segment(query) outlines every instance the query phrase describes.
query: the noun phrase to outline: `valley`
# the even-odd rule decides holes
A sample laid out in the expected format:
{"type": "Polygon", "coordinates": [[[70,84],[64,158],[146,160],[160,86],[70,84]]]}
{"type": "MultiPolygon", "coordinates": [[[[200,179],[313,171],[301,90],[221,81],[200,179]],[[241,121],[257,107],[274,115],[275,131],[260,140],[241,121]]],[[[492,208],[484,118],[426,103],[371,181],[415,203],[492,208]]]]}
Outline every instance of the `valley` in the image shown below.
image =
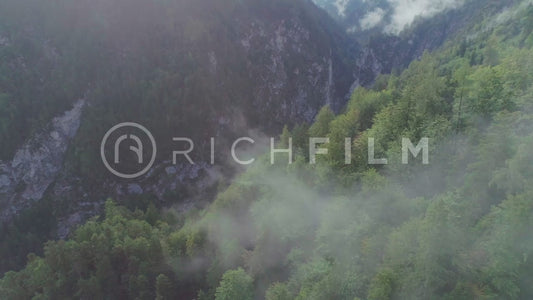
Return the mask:
{"type": "Polygon", "coordinates": [[[532,211],[531,171],[533,52],[533,4],[528,0],[403,1],[213,0],[164,0],[54,1],[0,0],[0,153],[0,299],[244,299],[531,299],[532,211]],[[148,129],[158,150],[151,153],[147,143],[128,133],[117,134],[106,151],[101,149],[109,130],[122,123],[137,123],[148,129]],[[153,156],[149,169],[127,179],[109,170],[125,162],[124,170],[133,170],[153,156]],[[115,156],[103,163],[104,154],[115,156]]]}

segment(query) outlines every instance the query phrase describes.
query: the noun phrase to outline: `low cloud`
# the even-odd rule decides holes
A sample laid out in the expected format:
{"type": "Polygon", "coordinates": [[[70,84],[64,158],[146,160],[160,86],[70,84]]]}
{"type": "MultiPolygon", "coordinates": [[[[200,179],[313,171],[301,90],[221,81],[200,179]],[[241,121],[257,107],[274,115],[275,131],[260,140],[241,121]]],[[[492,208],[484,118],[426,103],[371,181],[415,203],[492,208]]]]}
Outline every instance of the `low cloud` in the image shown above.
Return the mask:
{"type": "Polygon", "coordinates": [[[334,4],[337,10],[339,16],[344,17],[346,16],[346,11],[349,1],[350,0],[335,0],[334,4]]]}
{"type": "Polygon", "coordinates": [[[375,27],[382,22],[383,19],[385,15],[385,11],[380,8],[378,8],[373,11],[366,14],[364,18],[360,21],[360,25],[363,30],[366,30],[371,29],[375,27]]]}
{"type": "Polygon", "coordinates": [[[437,14],[445,10],[457,8],[463,4],[464,0],[388,0],[389,4],[392,8],[392,13],[390,23],[385,28],[385,32],[393,34],[398,34],[408,26],[412,24],[417,17],[426,18],[432,17],[437,14]]]}

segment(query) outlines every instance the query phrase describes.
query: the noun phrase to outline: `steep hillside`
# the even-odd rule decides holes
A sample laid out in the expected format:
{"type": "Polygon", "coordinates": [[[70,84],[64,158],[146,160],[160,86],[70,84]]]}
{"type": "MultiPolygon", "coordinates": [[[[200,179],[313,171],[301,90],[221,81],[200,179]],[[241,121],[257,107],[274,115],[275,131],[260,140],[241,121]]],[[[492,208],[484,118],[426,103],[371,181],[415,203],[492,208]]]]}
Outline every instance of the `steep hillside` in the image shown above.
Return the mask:
{"type": "MultiPolygon", "coordinates": [[[[1,268],[5,270],[22,266],[28,252],[40,250],[42,242],[48,238],[67,237],[73,228],[102,211],[105,200],[110,197],[130,208],[145,208],[151,203],[163,208],[177,203],[188,209],[196,205],[202,207],[211,201],[219,189],[226,187],[236,172],[225,160],[233,137],[278,134],[284,125],[296,126],[302,134],[324,104],[337,114],[344,111],[352,87],[371,85],[377,74],[405,67],[425,51],[467,33],[485,32],[486,28],[476,28],[474,24],[489,24],[487,20],[513,1],[471,1],[464,4],[464,9],[437,15],[434,19],[417,22],[397,36],[374,31],[372,38],[360,31],[357,37],[348,35],[345,28],[308,0],[250,0],[244,1],[190,0],[170,1],[114,0],[110,1],[68,0],[48,1],[0,0],[0,138],[6,142],[0,144],[0,200],[2,236],[9,238],[1,268]],[[149,128],[158,142],[158,155],[151,171],[136,181],[123,180],[114,176],[104,167],[100,155],[100,142],[107,130],[118,122],[135,121],[149,128]],[[184,161],[172,164],[172,152],[177,146],[171,138],[183,135],[195,141],[194,166],[184,161]],[[217,137],[217,169],[209,165],[210,137],[217,137]]],[[[473,64],[483,62],[481,51],[468,53],[473,64]]],[[[364,128],[371,126],[367,119],[364,128]]]]}
{"type": "Polygon", "coordinates": [[[214,194],[221,178],[231,178],[235,170],[224,164],[228,140],[236,136],[278,133],[284,125],[311,122],[320,108],[326,104],[340,112],[349,98],[350,86],[355,82],[370,83],[376,75],[359,71],[356,62],[363,52],[325,12],[306,0],[268,0],[226,1],[204,0],[157,1],[117,0],[108,1],[70,0],[51,1],[1,0],[0,8],[0,139],[7,142],[0,143],[0,219],[3,237],[11,236],[23,251],[17,260],[8,255],[2,263],[2,270],[18,265],[25,260],[25,253],[40,249],[40,243],[49,237],[65,237],[72,227],[99,213],[108,196],[131,203],[131,207],[145,207],[150,200],[161,206],[194,199],[204,203],[214,194]],[[106,131],[114,125],[126,121],[134,121],[148,127],[158,142],[158,155],[152,172],[134,182],[115,177],[103,165],[100,156],[100,142],[106,131]],[[177,136],[186,136],[195,141],[194,166],[182,161],[177,165],[171,164],[172,152],[178,146],[171,139],[177,136]],[[217,137],[217,170],[208,165],[209,137],[217,137]],[[43,217],[41,226],[26,226],[36,214],[43,217]]]}
{"type": "Polygon", "coordinates": [[[413,60],[421,57],[424,51],[436,49],[441,46],[447,41],[462,37],[466,32],[480,30],[480,24],[489,17],[496,15],[501,11],[521,1],[514,0],[496,1],[474,0],[443,0],[435,1],[419,0],[409,1],[393,0],[373,1],[351,0],[316,0],[317,5],[322,7],[343,26],[352,39],[356,40],[364,46],[364,54],[359,59],[359,70],[376,74],[388,74],[394,70],[399,71],[404,69],[413,60]]]}
{"type": "MultiPolygon", "coordinates": [[[[355,43],[350,43],[339,27],[323,12],[307,1],[213,1],[209,0],[195,1],[44,1],[40,3],[4,0],[1,4],[2,21],[0,28],[2,59],[2,112],[7,117],[3,119],[2,136],[12,141],[1,146],[1,159],[10,159],[16,150],[39,126],[68,109],[77,99],[86,98],[95,106],[105,106],[106,111],[125,110],[118,115],[137,120],[141,114],[147,115],[142,103],[168,102],[173,110],[157,109],[163,120],[172,113],[173,119],[213,120],[217,116],[228,115],[237,108],[250,124],[265,129],[278,129],[290,119],[294,122],[311,121],[320,106],[328,103],[340,109],[346,101],[347,89],[354,80],[354,62],[360,51],[355,43]],[[195,112],[183,114],[184,106],[193,104],[189,109],[195,112]],[[207,104],[214,104],[208,110],[194,109],[203,107],[207,104]],[[127,103],[135,103],[138,109],[130,107],[123,107],[127,103]],[[143,84],[143,94],[137,93],[143,84]],[[29,116],[20,114],[30,112],[29,116]]],[[[118,112],[111,121],[116,121],[118,112]]]]}
{"type": "MultiPolygon", "coordinates": [[[[305,124],[284,128],[277,141],[279,146],[293,145],[294,162],[288,165],[289,155],[278,154],[273,165],[269,149],[229,185],[221,186],[214,202],[204,209],[191,210],[185,214],[171,210],[158,210],[154,204],[142,209],[126,208],[109,200],[101,217],[90,220],[64,240],[46,243],[43,256],[29,255],[26,267],[18,272],[8,272],[0,281],[0,295],[6,299],[42,298],[47,299],[198,299],[233,300],[344,299],[348,300],[437,299],[532,299],[533,256],[533,85],[533,5],[529,0],[478,21],[479,26],[470,28],[438,50],[426,53],[402,72],[380,76],[371,88],[357,87],[343,112],[335,114],[328,105],[322,108],[310,127],[305,124]],[[328,137],[315,147],[321,149],[314,158],[309,137],[328,137]]],[[[18,250],[15,236],[6,240],[15,245],[1,245],[4,252],[18,250]]],[[[32,224],[44,223],[38,214],[29,214],[24,217],[36,219],[32,224]]],[[[138,199],[129,196],[127,206],[138,199]]]]}
{"type": "MultiPolygon", "coordinates": [[[[338,112],[346,103],[350,86],[359,76],[363,82],[370,82],[375,74],[359,74],[355,62],[361,51],[325,13],[307,1],[210,1],[48,1],[38,2],[5,0],[0,3],[0,51],[2,55],[0,85],[1,139],[10,142],[0,144],[0,157],[8,168],[3,171],[4,196],[2,206],[12,206],[4,219],[30,204],[15,191],[46,178],[46,182],[59,176],[68,180],[53,187],[42,185],[31,194],[42,195],[47,190],[63,195],[67,189],[79,190],[68,197],[102,200],[115,193],[116,187],[104,188],[106,179],[112,187],[114,178],[104,169],[99,156],[99,141],[107,130],[119,122],[133,120],[149,128],[158,140],[161,154],[157,164],[171,157],[172,137],[182,135],[197,141],[196,159],[201,162],[209,159],[203,154],[209,137],[225,138],[257,129],[265,133],[277,132],[285,125],[311,121],[320,108],[327,103],[338,112]],[[50,173],[45,167],[33,166],[34,172],[23,180],[16,180],[9,171],[16,163],[13,158],[27,142],[47,132],[52,119],[61,115],[80,99],[85,101],[79,130],[64,157],[43,157],[56,165],[65,161],[65,168],[50,173]]],[[[26,154],[26,165],[31,158],[26,154]]],[[[167,191],[158,191],[158,197],[167,191]]],[[[28,197],[34,201],[41,197],[28,197]]],[[[195,175],[178,174],[187,177],[195,175]]]]}
{"type": "MultiPolygon", "coordinates": [[[[495,18],[503,11],[521,2],[513,0],[499,1],[466,0],[460,1],[461,5],[451,6],[429,18],[420,17],[413,19],[412,23],[403,26],[401,31],[395,33],[388,33],[384,28],[386,34],[380,34],[376,32],[367,32],[365,44],[365,54],[362,61],[371,62],[373,57],[377,59],[379,68],[374,67],[380,73],[390,73],[393,69],[402,70],[413,60],[421,57],[424,51],[433,50],[441,46],[447,41],[459,42],[464,39],[466,35],[476,31],[489,30],[483,26],[489,18],[495,18]]],[[[366,34],[359,34],[360,38],[366,34]]]]}

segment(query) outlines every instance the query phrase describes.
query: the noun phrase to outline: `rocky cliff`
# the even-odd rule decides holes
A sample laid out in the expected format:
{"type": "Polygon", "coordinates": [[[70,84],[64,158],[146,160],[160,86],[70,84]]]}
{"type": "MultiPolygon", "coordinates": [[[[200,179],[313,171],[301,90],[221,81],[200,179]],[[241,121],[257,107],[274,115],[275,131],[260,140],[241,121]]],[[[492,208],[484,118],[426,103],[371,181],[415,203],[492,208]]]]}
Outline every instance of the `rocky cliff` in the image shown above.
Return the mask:
{"type": "Polygon", "coordinates": [[[16,153],[12,161],[8,162],[0,162],[0,222],[7,222],[21,210],[29,207],[36,201],[40,201],[48,188],[55,180],[62,169],[66,151],[70,142],[78,130],[81,115],[85,101],[80,100],[75,103],[73,108],[62,115],[53,119],[51,123],[26,142],[16,153]]]}
{"type": "Polygon", "coordinates": [[[323,11],[307,0],[279,0],[217,1],[213,0],[159,1],[46,1],[25,6],[25,1],[6,0],[0,7],[0,52],[6,59],[0,63],[0,69],[6,68],[18,75],[0,78],[0,88],[5,87],[5,94],[0,93],[0,117],[4,113],[1,99],[14,104],[18,114],[9,121],[5,135],[12,143],[7,147],[0,146],[4,159],[0,178],[2,220],[6,221],[45,196],[54,200],[59,236],[65,236],[71,226],[79,223],[98,212],[101,204],[109,197],[116,199],[154,199],[163,206],[185,200],[205,201],[216,187],[220,171],[227,176],[235,170],[225,165],[222,155],[217,171],[206,163],[209,137],[217,137],[217,151],[225,151],[228,140],[255,132],[277,135],[283,126],[311,122],[321,107],[328,104],[336,111],[341,111],[348,98],[351,85],[356,81],[362,84],[372,82],[375,73],[358,70],[357,60],[364,53],[358,43],[348,37],[343,29],[323,11]],[[103,166],[99,154],[100,139],[111,126],[124,121],[138,122],[150,129],[156,138],[160,154],[152,171],[136,181],[124,181],[111,175],[103,166]],[[173,165],[168,161],[175,146],[172,136],[187,136],[196,141],[195,165],[173,165]],[[87,105],[76,103],[72,110],[41,128],[46,122],[26,122],[26,116],[45,121],[70,99],[82,96],[87,99],[87,105]],[[48,96],[40,101],[36,97],[43,93],[48,96]],[[34,14],[36,10],[42,11],[38,18],[34,14]],[[6,13],[17,11],[16,17],[6,13]]]}
{"type": "MultiPolygon", "coordinates": [[[[36,130],[39,123],[25,122],[18,125],[17,118],[5,128],[19,128],[24,138],[1,153],[17,150],[13,159],[0,164],[1,217],[4,222],[45,195],[53,199],[59,222],[59,236],[66,236],[70,227],[97,213],[105,198],[151,200],[161,205],[171,205],[189,199],[205,201],[218,184],[218,173],[232,174],[233,170],[221,162],[217,171],[206,163],[209,137],[216,137],[221,143],[217,149],[224,149],[226,140],[256,132],[278,135],[282,126],[310,122],[322,106],[329,105],[337,112],[342,110],[353,87],[370,84],[379,73],[388,73],[392,68],[405,66],[425,50],[438,46],[467,23],[464,18],[452,19],[448,14],[401,36],[377,35],[364,48],[323,11],[307,0],[255,0],[241,1],[189,0],[176,2],[115,0],[98,2],[83,0],[74,2],[65,0],[39,3],[42,14],[40,18],[32,18],[34,11],[14,0],[6,0],[22,17],[15,20],[0,10],[1,20],[10,26],[0,26],[0,52],[6,54],[0,66],[16,71],[17,76],[0,78],[0,84],[7,92],[0,97],[17,106],[19,97],[30,99],[15,110],[21,116],[32,107],[32,116],[47,119],[38,112],[49,107],[58,109],[55,100],[84,95],[89,105],[78,102],[63,116],[54,118],[47,127],[36,130]],[[99,141],[110,127],[125,120],[144,124],[156,137],[161,155],[150,173],[134,181],[125,181],[114,177],[104,168],[99,155],[99,141]],[[172,165],[168,160],[176,146],[172,141],[173,136],[187,136],[196,141],[195,165],[172,165]],[[35,99],[44,91],[48,96],[43,102],[35,99]],[[22,93],[33,88],[35,93],[22,93]],[[448,24],[445,31],[439,24],[448,24]]],[[[0,100],[0,115],[5,112],[0,100]]]]}

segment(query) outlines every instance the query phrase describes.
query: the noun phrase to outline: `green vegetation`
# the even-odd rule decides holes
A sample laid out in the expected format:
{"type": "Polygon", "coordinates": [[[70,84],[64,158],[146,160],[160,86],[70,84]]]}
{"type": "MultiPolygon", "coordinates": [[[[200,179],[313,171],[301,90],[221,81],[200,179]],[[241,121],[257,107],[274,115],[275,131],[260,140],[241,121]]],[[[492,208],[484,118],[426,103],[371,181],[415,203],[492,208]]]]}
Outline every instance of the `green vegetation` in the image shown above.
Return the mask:
{"type": "Polygon", "coordinates": [[[47,242],[42,258],[30,254],[26,268],[18,272],[8,272],[0,281],[2,299],[114,299],[118,298],[157,299],[193,298],[204,299],[253,299],[257,297],[270,300],[303,299],[533,299],[533,151],[533,59],[532,6],[521,7],[512,18],[478,32],[467,39],[451,42],[438,52],[425,54],[401,74],[380,76],[373,89],[357,88],[343,113],[335,116],[327,106],[318,114],[315,124],[285,128],[281,137],[282,145],[292,136],[295,149],[295,163],[270,165],[268,154],[242,174],[205,210],[190,212],[178,221],[169,213],[155,214],[153,208],[132,211],[108,201],[104,217],[92,220],[79,228],[68,241],[47,242]],[[407,166],[400,164],[401,137],[410,137],[414,142],[424,137],[431,137],[431,164],[425,167],[419,159],[407,166]],[[331,138],[329,155],[319,157],[316,165],[308,164],[307,139],[310,135],[322,135],[331,138]],[[376,155],[389,157],[390,165],[372,167],[366,163],[368,136],[376,139],[376,155]],[[352,165],[345,165],[344,137],[353,137],[352,165]]]}
{"type": "Polygon", "coordinates": [[[216,290],[215,297],[216,300],[230,300],[234,299],[253,300],[253,280],[241,267],[237,270],[232,270],[228,271],[223,275],[221,280],[220,285],[216,290]]]}

